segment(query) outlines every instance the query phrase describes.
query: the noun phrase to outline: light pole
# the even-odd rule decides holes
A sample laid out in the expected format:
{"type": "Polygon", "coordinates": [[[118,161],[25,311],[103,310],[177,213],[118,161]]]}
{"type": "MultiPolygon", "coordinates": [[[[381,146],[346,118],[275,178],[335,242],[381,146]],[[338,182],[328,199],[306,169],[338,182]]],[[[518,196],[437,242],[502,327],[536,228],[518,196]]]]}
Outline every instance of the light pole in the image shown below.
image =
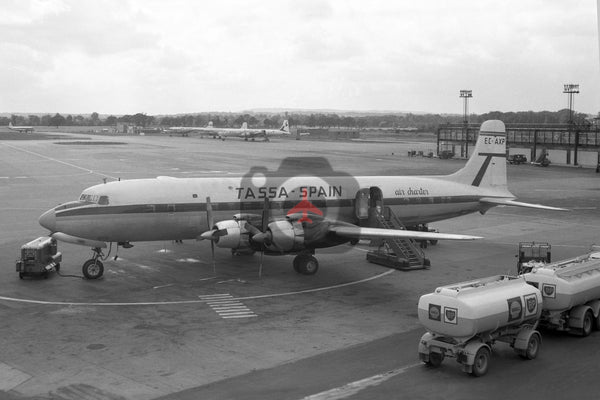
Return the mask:
{"type": "MultiPolygon", "coordinates": [[[[564,84],[564,88],[563,93],[569,94],[568,95],[569,119],[569,137],[571,137],[571,133],[573,130],[573,118],[574,98],[574,94],[579,93],[579,84],[564,84]]],[[[574,165],[578,165],[578,150],[579,132],[575,130],[574,155],[574,165]]]]}
{"type": "Polygon", "coordinates": [[[464,102],[463,107],[463,123],[464,127],[463,128],[465,132],[464,136],[465,138],[465,145],[464,147],[465,157],[468,158],[468,102],[472,95],[472,90],[460,90],[459,98],[463,98],[464,102]]]}
{"type": "Polygon", "coordinates": [[[568,95],[569,118],[569,123],[572,124],[573,122],[573,118],[574,98],[574,94],[579,93],[579,84],[564,84],[564,88],[563,93],[567,93],[568,95]]]}

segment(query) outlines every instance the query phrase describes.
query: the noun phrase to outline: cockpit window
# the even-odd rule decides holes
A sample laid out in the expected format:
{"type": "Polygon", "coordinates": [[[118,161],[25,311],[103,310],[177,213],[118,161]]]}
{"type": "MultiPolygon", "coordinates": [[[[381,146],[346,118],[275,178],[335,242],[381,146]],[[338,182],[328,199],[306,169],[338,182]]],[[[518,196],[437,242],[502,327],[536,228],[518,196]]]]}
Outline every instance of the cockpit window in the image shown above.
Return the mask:
{"type": "Polygon", "coordinates": [[[94,195],[90,194],[82,193],[79,200],[82,202],[103,205],[108,205],[109,203],[109,198],[108,196],[100,195],[94,195]]]}

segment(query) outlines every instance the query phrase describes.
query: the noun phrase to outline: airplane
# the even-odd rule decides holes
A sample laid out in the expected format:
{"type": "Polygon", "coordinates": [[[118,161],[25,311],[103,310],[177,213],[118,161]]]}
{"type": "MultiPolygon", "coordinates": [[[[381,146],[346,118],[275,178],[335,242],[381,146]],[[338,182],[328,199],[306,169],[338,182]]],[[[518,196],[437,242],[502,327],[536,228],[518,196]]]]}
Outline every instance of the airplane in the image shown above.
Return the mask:
{"type": "Polygon", "coordinates": [[[11,123],[13,122],[9,122],[8,128],[11,130],[15,130],[21,133],[23,132],[26,133],[30,133],[34,131],[34,128],[31,126],[15,126],[11,123]]]}
{"type": "Polygon", "coordinates": [[[181,133],[184,137],[193,132],[205,133],[210,136],[224,140],[227,137],[242,137],[246,142],[249,138],[253,141],[257,138],[262,137],[265,141],[269,141],[268,136],[285,134],[289,135],[290,133],[288,120],[284,120],[282,126],[278,129],[256,129],[248,128],[247,124],[245,121],[240,128],[214,128],[211,120],[207,127],[174,127],[168,128],[169,132],[181,133]]]}
{"type": "Polygon", "coordinates": [[[198,132],[210,132],[214,131],[213,122],[209,121],[208,125],[205,127],[187,127],[183,126],[177,127],[170,127],[164,130],[170,134],[176,133],[174,134],[181,134],[181,136],[189,136],[189,133],[198,132]]]}
{"type": "MultiPolygon", "coordinates": [[[[481,238],[476,236],[379,228],[370,222],[373,215],[378,215],[384,206],[408,227],[477,212],[484,213],[494,206],[517,206],[548,210],[561,210],[565,209],[516,201],[514,195],[507,189],[505,125],[500,121],[492,120],[483,123],[472,155],[463,168],[449,175],[433,176],[354,176],[334,174],[330,176],[269,176],[267,180],[255,180],[248,177],[188,178],[162,177],[107,182],[84,189],[78,200],[64,203],[43,213],[38,221],[57,240],[91,247],[94,255],[82,265],[83,274],[89,279],[99,278],[103,274],[102,251],[108,243],[127,248],[132,246],[132,242],[195,239],[210,240],[214,263],[214,247],[261,252],[268,255],[296,255],[293,261],[294,269],[301,274],[310,275],[316,273],[319,265],[314,255],[316,249],[331,247],[364,239],[393,238],[411,238],[421,240],[471,240],[481,238]],[[324,214],[320,215],[311,212],[312,223],[301,221],[304,212],[288,212],[300,203],[307,200],[324,214]]],[[[299,207],[310,212],[304,204],[299,207]]]]}
{"type": "Polygon", "coordinates": [[[249,138],[253,141],[257,138],[262,137],[265,141],[269,141],[268,136],[276,135],[280,135],[284,134],[289,135],[290,133],[288,120],[284,120],[282,126],[278,129],[268,129],[248,128],[245,121],[240,129],[241,132],[240,135],[246,142],[249,138]]]}

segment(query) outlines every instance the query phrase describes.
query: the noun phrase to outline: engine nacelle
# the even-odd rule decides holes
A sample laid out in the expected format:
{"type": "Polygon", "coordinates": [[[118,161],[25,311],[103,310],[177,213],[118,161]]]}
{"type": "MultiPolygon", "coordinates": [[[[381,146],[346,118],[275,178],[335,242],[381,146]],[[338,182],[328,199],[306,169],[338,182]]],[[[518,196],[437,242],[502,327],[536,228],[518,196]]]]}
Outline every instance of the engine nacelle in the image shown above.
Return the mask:
{"type": "Polygon", "coordinates": [[[221,231],[215,241],[216,245],[221,248],[239,249],[240,248],[249,248],[249,233],[245,228],[246,221],[241,220],[239,221],[233,220],[218,221],[213,228],[221,231]]]}
{"type": "Polygon", "coordinates": [[[268,224],[268,230],[271,234],[271,243],[266,247],[270,250],[275,251],[291,251],[304,249],[304,230],[301,223],[296,221],[284,220],[278,220],[280,221],[275,221],[268,224]]]}

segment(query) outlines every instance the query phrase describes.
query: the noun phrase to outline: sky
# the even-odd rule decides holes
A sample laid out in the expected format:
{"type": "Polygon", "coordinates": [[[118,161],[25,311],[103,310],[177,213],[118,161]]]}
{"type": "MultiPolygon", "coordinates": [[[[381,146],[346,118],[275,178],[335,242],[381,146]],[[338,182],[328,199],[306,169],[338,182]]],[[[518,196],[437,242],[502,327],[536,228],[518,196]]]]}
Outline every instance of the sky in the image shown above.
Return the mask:
{"type": "Polygon", "coordinates": [[[424,112],[462,114],[461,89],[473,90],[468,110],[476,115],[492,111],[554,111],[568,107],[568,100],[562,85],[572,82],[581,86],[574,99],[575,111],[596,114],[600,111],[600,79],[597,0],[466,0],[454,1],[432,0],[213,0],[209,1],[189,0],[0,0],[0,112],[82,114],[96,113],[118,115],[142,112],[151,115],[219,111],[234,112],[257,108],[424,112]]]}

